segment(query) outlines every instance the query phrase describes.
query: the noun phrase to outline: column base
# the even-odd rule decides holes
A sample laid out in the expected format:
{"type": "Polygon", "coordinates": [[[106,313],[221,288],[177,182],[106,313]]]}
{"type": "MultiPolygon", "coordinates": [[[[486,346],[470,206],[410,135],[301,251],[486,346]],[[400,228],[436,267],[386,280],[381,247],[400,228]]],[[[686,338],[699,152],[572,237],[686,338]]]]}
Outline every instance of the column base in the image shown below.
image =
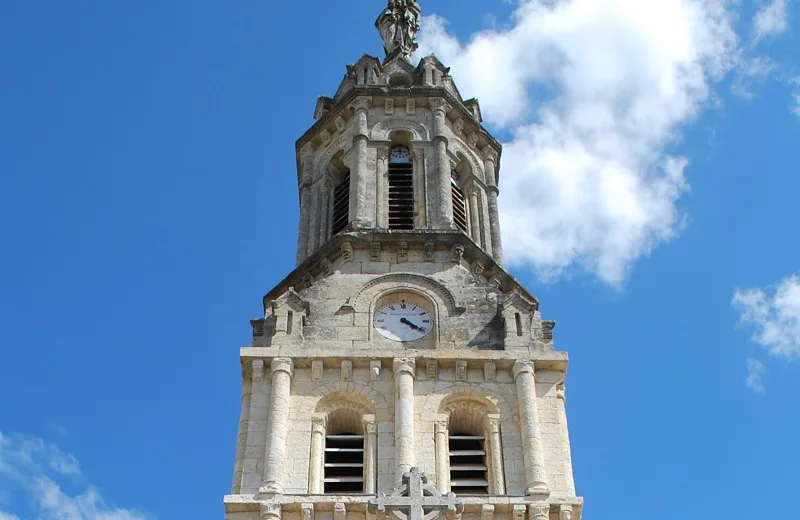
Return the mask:
{"type": "Polygon", "coordinates": [[[549,496],[550,492],[549,488],[546,483],[542,482],[534,482],[530,483],[526,486],[525,496],[533,495],[542,495],[549,496]]]}
{"type": "Polygon", "coordinates": [[[272,481],[268,481],[263,483],[259,490],[259,495],[267,495],[284,494],[284,488],[280,483],[272,481]]]}

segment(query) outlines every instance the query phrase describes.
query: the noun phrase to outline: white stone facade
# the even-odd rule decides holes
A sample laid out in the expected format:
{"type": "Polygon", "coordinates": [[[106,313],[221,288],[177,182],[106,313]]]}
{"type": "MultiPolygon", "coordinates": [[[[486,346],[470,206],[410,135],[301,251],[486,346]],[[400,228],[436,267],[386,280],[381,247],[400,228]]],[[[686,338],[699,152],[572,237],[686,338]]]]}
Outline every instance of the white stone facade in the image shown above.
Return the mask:
{"type": "Polygon", "coordinates": [[[301,205],[297,258],[298,267],[264,297],[264,316],[251,320],[254,342],[240,351],[242,371],[242,406],[231,495],[225,497],[226,520],[368,520],[381,516],[367,505],[382,494],[390,495],[416,466],[451,507],[447,520],[580,520],[583,501],[575,492],[565,406],[566,353],[553,350],[553,321],[542,321],[538,301],[503,269],[497,206],[500,146],[481,126],[478,102],[461,98],[445,67],[434,57],[424,58],[416,68],[400,58],[385,63],[366,55],[349,69],[334,98],[320,98],[316,113],[317,122],[298,142],[298,177],[301,205]],[[363,437],[362,493],[325,493],[327,441],[344,433],[363,437]],[[390,229],[387,173],[389,152],[397,145],[412,150],[414,229],[390,229]],[[421,339],[404,342],[390,340],[376,330],[375,313],[390,301],[423,306],[430,321],[421,339]],[[480,438],[486,487],[482,493],[446,494],[464,482],[451,479],[451,444],[459,438],[480,438]],[[347,226],[334,234],[334,187],[349,175],[347,226]],[[454,225],[453,185],[465,193],[466,232],[454,225]]]}

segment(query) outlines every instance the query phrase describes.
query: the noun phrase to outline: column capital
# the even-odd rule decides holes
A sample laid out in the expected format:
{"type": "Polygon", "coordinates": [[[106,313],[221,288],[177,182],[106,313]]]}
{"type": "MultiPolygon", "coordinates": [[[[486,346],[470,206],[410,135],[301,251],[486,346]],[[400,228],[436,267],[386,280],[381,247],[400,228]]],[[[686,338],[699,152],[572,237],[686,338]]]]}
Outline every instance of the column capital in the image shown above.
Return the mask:
{"type": "Polygon", "coordinates": [[[490,434],[500,434],[500,423],[501,423],[499,414],[487,414],[487,422],[488,430],[490,434]]]}
{"type": "Polygon", "coordinates": [[[319,433],[324,434],[326,429],[327,421],[327,414],[320,414],[316,413],[312,415],[312,433],[319,433]]]}
{"type": "Polygon", "coordinates": [[[513,372],[515,381],[518,378],[520,374],[526,373],[530,373],[535,379],[535,367],[533,361],[529,360],[517,360],[513,366],[513,372]]]}
{"type": "Polygon", "coordinates": [[[404,372],[409,373],[413,377],[415,377],[416,367],[416,363],[415,359],[411,358],[395,358],[393,361],[393,368],[395,375],[399,375],[399,374],[404,372]]]}
{"type": "Polygon", "coordinates": [[[262,502],[260,506],[260,520],[280,520],[282,515],[282,507],[280,504],[270,503],[266,503],[262,502]]]}
{"type": "Polygon", "coordinates": [[[364,430],[366,435],[373,435],[377,433],[376,426],[376,420],[374,415],[370,414],[371,415],[363,415],[363,422],[364,430]]]}
{"type": "Polygon", "coordinates": [[[279,358],[274,358],[271,363],[271,368],[272,374],[282,371],[288,373],[290,377],[293,377],[293,359],[285,357],[279,358]]]}
{"type": "Polygon", "coordinates": [[[445,99],[441,97],[432,97],[428,99],[428,103],[430,107],[434,112],[439,111],[445,112],[449,109],[449,105],[445,99]]]}
{"type": "Polygon", "coordinates": [[[484,148],[480,150],[481,157],[487,162],[492,162],[496,164],[498,159],[497,152],[489,146],[485,146],[484,148]]]}
{"type": "Polygon", "coordinates": [[[356,111],[369,109],[372,105],[372,98],[367,96],[359,96],[352,101],[349,106],[352,109],[356,111]]]}
{"type": "Polygon", "coordinates": [[[434,424],[435,426],[435,434],[441,434],[439,433],[447,434],[448,431],[447,420],[446,418],[440,418],[442,419],[437,419],[434,424]]]}

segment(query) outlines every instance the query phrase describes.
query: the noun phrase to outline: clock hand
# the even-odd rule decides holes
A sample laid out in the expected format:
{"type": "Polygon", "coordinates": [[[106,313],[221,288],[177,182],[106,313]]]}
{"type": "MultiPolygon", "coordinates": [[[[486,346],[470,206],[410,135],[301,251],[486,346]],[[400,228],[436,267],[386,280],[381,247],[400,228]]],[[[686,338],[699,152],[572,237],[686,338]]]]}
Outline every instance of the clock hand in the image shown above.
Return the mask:
{"type": "Polygon", "coordinates": [[[405,318],[401,318],[400,322],[405,324],[415,330],[422,330],[420,327],[411,322],[405,318]]]}

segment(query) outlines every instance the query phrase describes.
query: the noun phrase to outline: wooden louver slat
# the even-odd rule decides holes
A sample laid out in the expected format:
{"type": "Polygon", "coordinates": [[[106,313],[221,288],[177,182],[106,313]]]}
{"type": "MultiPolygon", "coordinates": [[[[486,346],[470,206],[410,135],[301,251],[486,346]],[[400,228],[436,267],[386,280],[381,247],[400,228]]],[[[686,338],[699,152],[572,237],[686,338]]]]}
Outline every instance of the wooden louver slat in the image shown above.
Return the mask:
{"type": "Polygon", "coordinates": [[[400,163],[396,164],[389,164],[388,180],[389,182],[389,229],[405,229],[409,230],[414,228],[414,204],[413,181],[413,169],[411,164],[407,163],[400,163]]]}
{"type": "Polygon", "coordinates": [[[453,220],[457,227],[465,233],[468,233],[467,215],[466,204],[463,191],[458,185],[455,180],[451,179],[452,204],[453,212],[453,220]]]}
{"type": "Polygon", "coordinates": [[[331,228],[332,236],[342,231],[349,224],[350,175],[348,171],[344,180],[334,189],[333,204],[333,214],[331,228]]]}
{"type": "Polygon", "coordinates": [[[326,435],[325,444],[324,477],[323,482],[325,493],[362,493],[364,488],[364,436],[352,434],[326,435]]]}

